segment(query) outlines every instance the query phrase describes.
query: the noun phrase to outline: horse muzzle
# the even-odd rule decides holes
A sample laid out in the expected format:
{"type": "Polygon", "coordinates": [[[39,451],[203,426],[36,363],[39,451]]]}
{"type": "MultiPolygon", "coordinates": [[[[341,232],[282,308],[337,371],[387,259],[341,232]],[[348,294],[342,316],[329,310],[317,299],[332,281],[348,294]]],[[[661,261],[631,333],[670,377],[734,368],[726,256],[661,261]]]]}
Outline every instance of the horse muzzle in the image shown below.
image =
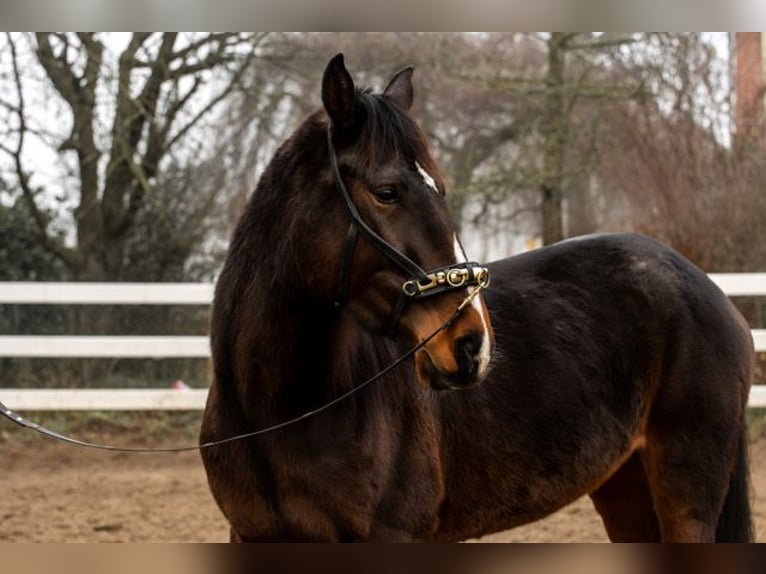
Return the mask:
{"type": "Polygon", "coordinates": [[[458,390],[470,388],[482,382],[486,376],[489,369],[489,361],[482,358],[483,335],[479,333],[472,333],[463,336],[454,341],[452,353],[453,357],[450,362],[455,364],[451,367],[446,367],[426,349],[420,352],[416,357],[417,375],[421,383],[435,390],[458,390]]]}
{"type": "MultiPolygon", "coordinates": [[[[489,372],[491,354],[494,340],[485,305],[479,297],[475,297],[462,311],[454,322],[428,342],[415,358],[417,375],[420,383],[436,390],[452,390],[468,388],[482,382],[489,372]]],[[[406,319],[407,326],[416,339],[422,340],[424,336],[444,316],[435,309],[421,310],[416,306],[406,319]]]]}

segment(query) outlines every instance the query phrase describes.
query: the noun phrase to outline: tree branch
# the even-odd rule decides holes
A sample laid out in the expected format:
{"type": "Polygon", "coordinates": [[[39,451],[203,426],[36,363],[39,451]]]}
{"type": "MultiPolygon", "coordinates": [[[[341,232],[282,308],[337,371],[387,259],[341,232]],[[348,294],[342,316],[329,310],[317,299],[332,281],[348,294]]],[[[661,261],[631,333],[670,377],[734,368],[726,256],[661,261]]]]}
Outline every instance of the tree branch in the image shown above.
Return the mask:
{"type": "Polygon", "coordinates": [[[163,152],[167,152],[174,147],[178,141],[182,138],[205,116],[237,87],[252,58],[252,56],[242,63],[229,84],[214,98],[205,106],[189,121],[181,128],[174,135],[164,146],[163,152]]]}
{"type": "MultiPolygon", "coordinates": [[[[245,42],[238,34],[209,34],[177,51],[172,50],[178,36],[166,33],[151,67],[151,72],[139,96],[131,104],[134,110],[127,137],[120,133],[113,143],[113,153],[108,170],[105,198],[114,196],[115,209],[122,209],[118,217],[111,217],[110,231],[115,236],[119,236],[127,231],[133,223],[146,194],[150,191],[150,179],[155,176],[162,158],[237,87],[255,55],[255,43],[247,53],[237,54],[227,51],[245,42]],[[232,62],[238,62],[227,85],[176,131],[171,133],[176,120],[203,82],[198,73],[232,62]],[[177,91],[180,80],[185,77],[194,77],[194,84],[183,94],[171,99],[163,113],[159,114],[157,109],[162,88],[168,81],[173,81],[177,91]],[[173,67],[173,63],[180,59],[185,60],[198,51],[212,44],[216,44],[207,55],[195,62],[173,67]],[[146,133],[146,145],[139,160],[135,160],[141,135],[146,133]],[[147,134],[144,129],[147,122],[150,126],[147,134]]],[[[131,65],[137,65],[134,58],[131,65]]]]}
{"type": "Polygon", "coordinates": [[[22,158],[25,139],[25,135],[27,131],[24,94],[18,60],[16,45],[10,33],[7,33],[7,39],[10,47],[13,78],[16,88],[16,95],[18,103],[15,110],[19,121],[17,143],[14,149],[4,145],[0,149],[11,155],[22,196],[36,226],[38,235],[44,248],[64,262],[69,268],[74,268],[77,262],[74,252],[66,248],[51,238],[48,232],[48,220],[39,207],[35,199],[35,193],[30,184],[28,173],[24,170],[22,158]]]}
{"type": "Polygon", "coordinates": [[[213,33],[206,35],[199,39],[191,43],[187,46],[173,53],[173,60],[180,59],[184,59],[191,54],[203,47],[211,43],[226,39],[237,34],[235,33],[224,32],[226,33],[213,33]]]}
{"type": "Polygon", "coordinates": [[[76,106],[77,94],[75,87],[76,83],[76,78],[73,73],[66,58],[67,50],[65,49],[62,55],[56,56],[50,43],[49,34],[43,33],[36,33],[37,47],[36,51],[38,60],[56,89],[68,104],[72,107],[76,106]]]}
{"type": "Polygon", "coordinates": [[[140,202],[149,185],[141,164],[135,161],[135,156],[146,123],[154,118],[162,84],[166,81],[177,33],[165,33],[155,58],[150,67],[151,71],[140,93],[135,99],[130,96],[130,75],[136,64],[135,55],[148,37],[144,35],[134,35],[127,49],[120,56],[119,71],[118,104],[112,131],[112,143],[102,202],[109,232],[112,236],[117,237],[123,234],[133,221],[132,215],[128,215],[130,207],[125,207],[124,202],[125,193],[130,189],[130,197],[140,202]]]}
{"type": "Polygon", "coordinates": [[[122,233],[133,223],[143,198],[148,189],[147,176],[152,177],[156,172],[160,159],[166,154],[194,127],[206,116],[236,88],[254,56],[252,51],[248,56],[241,61],[238,69],[228,84],[217,96],[213,98],[196,114],[169,139],[168,138],[173,121],[177,115],[196,89],[197,83],[178,101],[164,115],[166,119],[163,128],[159,130],[151,129],[147,145],[147,149],[140,166],[133,164],[133,169],[136,176],[136,181],[131,187],[128,206],[116,233],[122,233]]]}
{"type": "Polygon", "coordinates": [[[630,37],[620,37],[600,40],[596,40],[580,43],[569,43],[564,47],[567,51],[586,50],[596,50],[622,46],[635,43],[637,39],[630,37]]]}

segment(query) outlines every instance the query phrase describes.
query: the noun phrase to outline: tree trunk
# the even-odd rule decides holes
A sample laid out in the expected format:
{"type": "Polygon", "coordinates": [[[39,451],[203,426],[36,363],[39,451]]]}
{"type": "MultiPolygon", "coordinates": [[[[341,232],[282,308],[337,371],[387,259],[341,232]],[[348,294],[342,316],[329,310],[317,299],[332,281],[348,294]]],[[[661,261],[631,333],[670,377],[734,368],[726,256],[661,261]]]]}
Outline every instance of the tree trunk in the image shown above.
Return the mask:
{"type": "Polygon", "coordinates": [[[540,187],[541,193],[542,241],[544,245],[554,243],[564,238],[562,210],[564,157],[568,136],[568,113],[565,95],[565,49],[563,44],[566,36],[562,33],[551,33],[548,43],[548,66],[545,79],[546,85],[544,112],[541,129],[544,143],[543,170],[540,187]]]}

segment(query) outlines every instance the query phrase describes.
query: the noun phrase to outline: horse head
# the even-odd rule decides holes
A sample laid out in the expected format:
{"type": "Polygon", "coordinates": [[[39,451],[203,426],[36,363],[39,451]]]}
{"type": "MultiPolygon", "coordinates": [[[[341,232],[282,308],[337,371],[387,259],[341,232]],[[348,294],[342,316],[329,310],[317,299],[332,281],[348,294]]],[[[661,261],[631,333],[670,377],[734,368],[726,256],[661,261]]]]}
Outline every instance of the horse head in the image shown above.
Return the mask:
{"type": "MultiPolygon", "coordinates": [[[[445,198],[445,184],[424,136],[409,113],[413,100],[412,67],[395,74],[381,94],[356,89],[340,53],[327,64],[322,83],[322,97],[328,133],[325,156],[324,194],[329,204],[334,204],[332,232],[325,237],[338,271],[329,291],[370,331],[390,334],[409,347],[424,339],[441,326],[468,296],[470,287],[487,281],[486,270],[474,264],[469,264],[450,218],[445,198]],[[433,296],[408,298],[403,292],[428,284],[438,288],[433,296]],[[430,268],[442,271],[429,274],[430,268]]],[[[435,389],[461,389],[480,382],[488,372],[493,336],[486,307],[479,293],[448,327],[439,332],[415,357],[419,381],[435,389]]]]}

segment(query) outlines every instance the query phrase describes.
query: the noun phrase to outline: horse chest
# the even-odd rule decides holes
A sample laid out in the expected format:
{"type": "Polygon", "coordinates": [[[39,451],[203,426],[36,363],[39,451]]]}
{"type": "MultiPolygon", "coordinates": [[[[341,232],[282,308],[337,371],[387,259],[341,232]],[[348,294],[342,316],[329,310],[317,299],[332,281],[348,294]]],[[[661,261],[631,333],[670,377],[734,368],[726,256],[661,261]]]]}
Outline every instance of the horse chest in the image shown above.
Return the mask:
{"type": "Polygon", "coordinates": [[[322,446],[317,446],[316,436],[310,445],[301,441],[253,449],[240,453],[240,461],[234,465],[241,470],[235,479],[219,487],[219,502],[239,540],[265,541],[276,540],[350,541],[377,540],[425,540],[436,527],[437,513],[444,493],[435,452],[426,444],[398,431],[370,436],[338,436],[321,440],[322,446]]]}

